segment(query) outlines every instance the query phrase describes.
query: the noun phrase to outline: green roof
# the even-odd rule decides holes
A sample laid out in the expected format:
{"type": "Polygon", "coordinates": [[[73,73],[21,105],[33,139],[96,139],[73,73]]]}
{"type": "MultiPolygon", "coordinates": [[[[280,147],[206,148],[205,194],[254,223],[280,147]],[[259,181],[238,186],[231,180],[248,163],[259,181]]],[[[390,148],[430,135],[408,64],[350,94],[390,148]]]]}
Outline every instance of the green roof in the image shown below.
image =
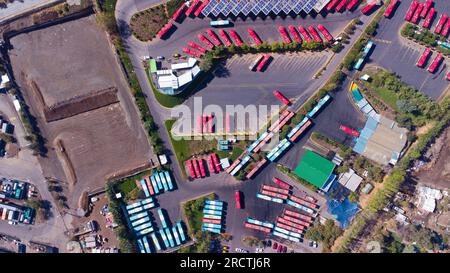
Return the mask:
{"type": "Polygon", "coordinates": [[[150,73],[156,73],[157,69],[157,67],[156,60],[154,59],[150,59],[149,62],[150,69],[150,73]]]}
{"type": "Polygon", "coordinates": [[[309,150],[307,150],[301,161],[294,171],[296,175],[317,187],[322,188],[329,178],[335,168],[335,164],[319,155],[309,150]]]}

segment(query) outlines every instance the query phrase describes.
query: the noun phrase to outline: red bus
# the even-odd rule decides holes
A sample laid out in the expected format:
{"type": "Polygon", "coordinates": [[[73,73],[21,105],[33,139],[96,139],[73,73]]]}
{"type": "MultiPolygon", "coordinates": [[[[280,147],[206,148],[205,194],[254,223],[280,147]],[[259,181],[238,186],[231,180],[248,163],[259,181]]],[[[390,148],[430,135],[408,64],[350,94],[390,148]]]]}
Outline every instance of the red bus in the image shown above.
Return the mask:
{"type": "Polygon", "coordinates": [[[308,42],[312,42],[312,38],[311,37],[304,27],[302,26],[300,26],[298,27],[300,32],[304,39],[308,42]]]}
{"type": "Polygon", "coordinates": [[[291,186],[285,182],[275,177],[272,180],[274,183],[284,188],[289,190],[290,188],[291,190],[291,186]]]}
{"type": "Polygon", "coordinates": [[[198,58],[201,58],[202,54],[198,52],[188,48],[183,48],[182,50],[183,52],[191,55],[198,58]]]}
{"type": "Polygon", "coordinates": [[[194,169],[193,165],[192,160],[188,160],[187,163],[190,174],[190,175],[192,178],[196,178],[197,177],[195,172],[194,169]]]}
{"type": "Polygon", "coordinates": [[[417,22],[424,7],[424,3],[420,3],[417,8],[415,12],[411,21],[413,23],[417,23],[417,22]]]}
{"type": "Polygon", "coordinates": [[[207,115],[204,114],[202,118],[203,133],[204,132],[208,132],[207,127],[207,115]]]}
{"type": "Polygon", "coordinates": [[[305,200],[293,195],[291,195],[290,199],[295,202],[296,202],[300,204],[308,207],[314,209],[318,208],[318,205],[316,204],[305,200]]]}
{"type": "Polygon", "coordinates": [[[204,166],[203,159],[200,159],[198,160],[200,169],[201,177],[205,177],[206,175],[204,166]]]}
{"type": "Polygon", "coordinates": [[[208,129],[209,133],[213,133],[213,128],[214,130],[213,125],[213,116],[211,113],[208,118],[208,129]]]}
{"type": "Polygon", "coordinates": [[[329,13],[332,9],[333,10],[340,0],[333,0],[327,5],[326,9],[329,13]]]}
{"type": "Polygon", "coordinates": [[[204,0],[203,2],[197,9],[194,13],[195,16],[198,17],[203,9],[206,7],[209,2],[209,0],[204,0]]]}
{"type": "Polygon", "coordinates": [[[192,160],[192,161],[195,173],[195,176],[198,178],[202,177],[201,176],[200,169],[199,171],[198,161],[195,159],[192,160]]]}
{"type": "Polygon", "coordinates": [[[336,11],[341,12],[345,10],[345,6],[346,6],[348,0],[341,0],[341,1],[336,7],[336,11]]]}
{"type": "Polygon", "coordinates": [[[273,187],[265,184],[264,185],[263,183],[262,188],[265,190],[274,192],[284,194],[289,194],[289,190],[282,188],[273,187]]]}
{"type": "Polygon", "coordinates": [[[287,230],[290,231],[297,233],[303,233],[303,229],[299,229],[280,222],[279,223],[275,223],[277,224],[275,225],[279,227],[287,230]]]}
{"type": "Polygon", "coordinates": [[[236,32],[237,31],[231,30],[230,31],[230,35],[236,44],[238,46],[239,46],[243,45],[243,42],[239,36],[236,32]]]}
{"type": "Polygon", "coordinates": [[[271,229],[266,227],[256,225],[246,222],[245,223],[245,227],[248,228],[253,229],[259,231],[265,232],[266,233],[270,233],[271,231],[271,229]]]}
{"type": "Polygon", "coordinates": [[[218,155],[214,153],[213,155],[212,153],[212,158],[217,172],[220,172],[221,170],[221,169],[218,156],[216,156],[218,155]]]}
{"type": "Polygon", "coordinates": [[[442,31],[441,34],[443,36],[446,38],[448,34],[450,27],[450,19],[448,19],[446,25],[444,26],[442,31]]]}
{"type": "Polygon", "coordinates": [[[392,0],[392,1],[388,7],[387,8],[384,14],[385,17],[387,18],[391,17],[392,13],[396,7],[398,3],[399,0],[392,0]]]}
{"type": "Polygon", "coordinates": [[[289,216],[285,215],[281,218],[284,219],[290,222],[302,225],[306,227],[309,227],[310,225],[310,223],[306,222],[296,218],[289,216]]]}
{"type": "Polygon", "coordinates": [[[352,10],[359,4],[360,0],[352,0],[347,6],[347,10],[351,11],[352,10]]]}
{"type": "Polygon", "coordinates": [[[256,33],[252,28],[248,28],[248,32],[251,37],[255,42],[258,45],[260,45],[262,42],[258,35],[256,33]]]}
{"type": "Polygon", "coordinates": [[[279,28],[279,32],[280,32],[283,38],[286,43],[291,43],[292,41],[287,32],[285,27],[284,26],[280,26],[279,28]]]}
{"type": "Polygon", "coordinates": [[[173,21],[177,22],[177,21],[180,17],[180,16],[184,10],[184,9],[186,5],[184,2],[177,10],[173,15],[172,18],[173,21]]]}
{"type": "Polygon", "coordinates": [[[364,15],[368,14],[375,6],[377,6],[376,2],[369,4],[364,7],[361,11],[364,15]]]}
{"type": "Polygon", "coordinates": [[[256,71],[260,71],[264,68],[268,61],[271,57],[271,55],[270,54],[266,54],[262,60],[258,65],[256,68],[256,71]]]}
{"type": "Polygon", "coordinates": [[[313,222],[313,218],[310,216],[306,215],[293,211],[286,209],[284,212],[285,215],[291,216],[308,222],[311,223],[313,222]]]}
{"type": "Polygon", "coordinates": [[[420,15],[421,18],[425,18],[433,3],[433,1],[431,0],[427,0],[423,9],[420,15]]]}
{"type": "Polygon", "coordinates": [[[279,198],[285,200],[288,198],[288,195],[281,194],[272,192],[273,191],[261,190],[261,192],[262,194],[267,195],[273,197],[279,198]]]}
{"type": "Polygon", "coordinates": [[[218,30],[219,34],[224,42],[224,44],[228,47],[229,47],[233,44],[232,43],[228,37],[227,33],[224,30],[220,29],[218,30]]]}
{"type": "Polygon", "coordinates": [[[318,29],[324,36],[327,41],[330,42],[334,39],[333,38],[331,34],[329,32],[322,24],[318,24],[317,29],[318,27],[318,29]]]}
{"type": "Polygon", "coordinates": [[[186,16],[190,16],[198,4],[199,4],[200,0],[194,0],[186,11],[185,14],[186,16]]]}
{"type": "Polygon", "coordinates": [[[200,34],[197,35],[197,36],[208,48],[213,49],[214,47],[214,46],[204,35],[200,34]]]}
{"type": "Polygon", "coordinates": [[[167,33],[173,26],[173,24],[171,23],[169,23],[165,25],[157,34],[157,35],[159,38],[163,38],[166,33],[167,35],[167,33]]]}
{"type": "Polygon", "coordinates": [[[286,105],[288,105],[286,106],[290,105],[290,102],[280,91],[276,90],[272,93],[278,98],[278,99],[286,105]]]}
{"type": "Polygon", "coordinates": [[[288,28],[289,31],[294,38],[297,43],[302,43],[302,40],[295,27],[291,25],[289,25],[288,28]]]}
{"type": "Polygon", "coordinates": [[[322,38],[319,35],[313,26],[308,26],[308,30],[311,34],[316,42],[323,42],[322,38]]]}
{"type": "Polygon", "coordinates": [[[240,191],[235,191],[235,195],[236,207],[237,209],[241,209],[242,208],[241,203],[241,196],[240,191]]]}
{"type": "Polygon", "coordinates": [[[433,8],[431,8],[425,21],[423,25],[423,27],[429,29],[431,25],[431,23],[436,13],[435,9],[433,8]]]}
{"type": "Polygon", "coordinates": [[[215,46],[220,46],[222,44],[220,40],[219,40],[217,35],[210,29],[209,30],[208,28],[207,33],[212,40],[215,46]]]}
{"type": "Polygon", "coordinates": [[[340,131],[341,130],[356,137],[359,137],[360,135],[361,134],[357,131],[353,130],[346,126],[342,125],[340,125],[339,129],[340,127],[340,131]]]}
{"type": "Polygon", "coordinates": [[[439,53],[435,58],[432,63],[429,67],[428,70],[430,73],[434,73],[439,66],[443,58],[443,55],[439,53]]]}
{"type": "Polygon", "coordinates": [[[207,161],[209,169],[209,172],[212,173],[216,173],[216,172],[213,161],[212,156],[212,154],[210,154],[209,156],[208,154],[207,161]]]}
{"type": "MultiPolygon", "coordinates": [[[[291,221],[285,219],[281,217],[278,217],[277,220],[277,222],[282,223],[286,225],[288,225],[296,228],[303,231],[306,229],[306,226],[300,225],[302,224],[295,223],[291,221]]],[[[298,232],[301,233],[303,232],[298,232]]]]}
{"type": "Polygon", "coordinates": [[[411,5],[405,16],[405,20],[410,21],[414,13],[414,12],[419,4],[420,3],[416,0],[414,0],[411,4],[411,5]]]}
{"type": "Polygon", "coordinates": [[[447,17],[448,18],[446,14],[444,14],[446,13],[442,14],[440,18],[438,23],[434,32],[437,34],[440,34],[444,26],[446,21],[447,21],[447,17]]]}
{"type": "Polygon", "coordinates": [[[190,42],[189,40],[188,45],[191,47],[198,50],[199,51],[203,53],[206,53],[207,51],[208,50],[203,47],[191,41],[190,42]]]}

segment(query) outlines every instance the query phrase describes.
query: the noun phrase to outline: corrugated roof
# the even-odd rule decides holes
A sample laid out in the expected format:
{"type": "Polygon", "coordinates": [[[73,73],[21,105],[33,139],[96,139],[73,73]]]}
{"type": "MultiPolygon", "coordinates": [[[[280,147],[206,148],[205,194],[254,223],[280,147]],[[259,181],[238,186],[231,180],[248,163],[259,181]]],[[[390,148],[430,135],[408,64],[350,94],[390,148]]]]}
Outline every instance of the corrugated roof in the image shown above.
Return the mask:
{"type": "Polygon", "coordinates": [[[315,153],[309,150],[307,150],[301,161],[294,171],[295,174],[303,179],[319,188],[322,188],[332,173],[336,165],[330,161],[315,153]]]}

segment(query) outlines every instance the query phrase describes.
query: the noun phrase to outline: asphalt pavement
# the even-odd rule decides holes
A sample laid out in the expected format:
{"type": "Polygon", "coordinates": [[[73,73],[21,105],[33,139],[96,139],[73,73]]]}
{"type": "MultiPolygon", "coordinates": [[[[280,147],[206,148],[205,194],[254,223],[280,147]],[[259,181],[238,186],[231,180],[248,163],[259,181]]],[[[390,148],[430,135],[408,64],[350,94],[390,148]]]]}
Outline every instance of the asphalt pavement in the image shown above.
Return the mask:
{"type": "MultiPolygon", "coordinates": [[[[404,17],[410,6],[410,1],[401,1],[392,17],[388,19],[384,17],[380,22],[375,41],[376,45],[370,57],[369,63],[384,67],[400,76],[403,81],[411,85],[434,100],[438,99],[441,95],[448,87],[449,83],[445,78],[449,68],[450,61],[446,60],[444,64],[441,64],[440,68],[435,74],[431,74],[426,70],[434,58],[438,54],[434,53],[429,59],[424,68],[417,68],[416,63],[424,51],[425,47],[414,44],[401,37],[400,32],[402,27],[405,22],[404,17]]],[[[434,1],[434,7],[436,8],[437,14],[432,22],[431,30],[434,30],[439,18],[442,13],[450,11],[450,1],[434,1]]],[[[420,19],[419,25],[423,25],[424,19],[420,19]]]]}

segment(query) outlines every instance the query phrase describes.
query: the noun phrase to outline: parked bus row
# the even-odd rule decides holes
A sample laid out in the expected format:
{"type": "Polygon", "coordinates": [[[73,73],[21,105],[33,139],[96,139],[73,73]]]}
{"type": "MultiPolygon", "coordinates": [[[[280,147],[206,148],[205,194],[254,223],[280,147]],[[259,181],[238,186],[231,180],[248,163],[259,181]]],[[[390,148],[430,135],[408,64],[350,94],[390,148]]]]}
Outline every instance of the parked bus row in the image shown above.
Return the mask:
{"type": "Polygon", "coordinates": [[[153,175],[144,177],[140,181],[140,183],[146,197],[157,195],[164,192],[171,191],[174,189],[174,183],[170,174],[168,171],[154,171],[153,175]]]}
{"type": "Polygon", "coordinates": [[[272,230],[274,226],[275,225],[269,222],[265,222],[249,217],[248,216],[245,222],[244,221],[244,226],[247,228],[255,230],[260,231],[267,233],[270,233],[272,230]]]}
{"type": "Polygon", "coordinates": [[[332,0],[327,4],[326,9],[329,13],[330,12],[333,10],[335,10],[339,12],[343,12],[346,10],[351,11],[355,9],[359,5],[361,1],[359,0],[351,0],[349,3],[348,0],[332,0]]]}
{"type": "Polygon", "coordinates": [[[175,247],[179,246],[186,241],[186,235],[184,230],[181,224],[181,221],[178,221],[174,226],[170,227],[161,228],[157,231],[162,239],[163,244],[160,244],[160,242],[156,235],[156,233],[152,233],[151,235],[153,243],[157,250],[161,250],[164,245],[164,249],[174,248],[175,247]]]}
{"type": "Polygon", "coordinates": [[[198,178],[202,178],[206,177],[206,173],[204,164],[203,159],[199,158],[201,159],[191,159],[187,160],[187,164],[190,175],[191,178],[194,179],[198,178]]]}
{"type": "Polygon", "coordinates": [[[223,228],[222,223],[224,215],[224,202],[220,200],[205,200],[203,209],[202,230],[207,231],[214,233],[220,234],[223,228]]]}

